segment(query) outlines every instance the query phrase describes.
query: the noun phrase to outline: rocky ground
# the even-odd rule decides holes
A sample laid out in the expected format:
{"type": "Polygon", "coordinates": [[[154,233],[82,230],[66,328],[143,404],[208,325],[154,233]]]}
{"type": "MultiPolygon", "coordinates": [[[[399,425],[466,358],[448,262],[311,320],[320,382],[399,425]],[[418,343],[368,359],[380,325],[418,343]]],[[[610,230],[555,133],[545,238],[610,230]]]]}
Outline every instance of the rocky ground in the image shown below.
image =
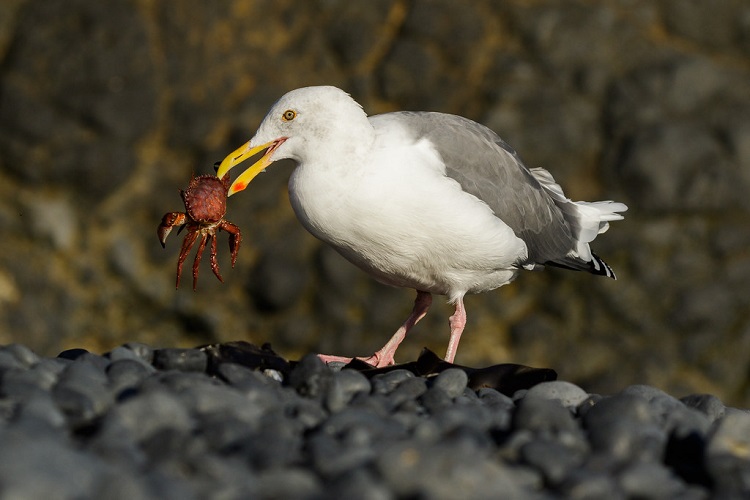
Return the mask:
{"type": "Polygon", "coordinates": [[[504,364],[477,371],[442,363],[432,353],[425,353],[415,362],[389,370],[331,369],[313,355],[291,364],[266,349],[242,343],[214,345],[196,349],[154,349],[144,344],[130,343],[101,356],[79,349],[66,351],[54,358],[41,358],[20,343],[0,348],[0,497],[5,498],[106,498],[111,499],[276,498],[303,499],[348,498],[378,499],[405,498],[445,499],[464,498],[674,499],[745,498],[750,494],[750,411],[727,407],[713,395],[692,395],[678,399],[650,385],[632,385],[613,395],[590,394],[570,382],[555,381],[553,371],[504,364]]]}
{"type": "MultiPolygon", "coordinates": [[[[618,282],[557,270],[526,274],[505,289],[467,299],[468,324],[457,362],[479,366],[508,362],[555,368],[562,377],[594,393],[613,394],[632,384],[645,383],[679,396],[708,392],[735,406],[750,406],[750,230],[748,224],[750,173],[750,9],[746,1],[614,0],[609,2],[565,1],[281,1],[8,0],[0,6],[0,343],[20,342],[46,357],[76,346],[103,353],[130,341],[159,346],[188,346],[236,340],[271,343],[288,358],[299,358],[309,351],[365,355],[381,345],[409,313],[412,293],[379,286],[303,231],[292,215],[284,188],[292,165],[277,165],[229,203],[229,219],[241,226],[246,239],[233,272],[224,241],[220,260],[227,283],[220,285],[205,268],[197,292],[173,287],[179,236],[162,249],[154,231],[164,212],[182,209],[178,190],[249,138],[272,102],[290,88],[331,83],[348,90],[371,114],[400,109],[436,110],[464,115],[490,126],[515,147],[529,165],[548,168],[573,199],[614,199],[629,204],[630,212],[593,246],[618,274],[618,282]]],[[[423,345],[444,353],[450,309],[438,302],[404,345],[403,360],[415,359],[423,345]]]]}

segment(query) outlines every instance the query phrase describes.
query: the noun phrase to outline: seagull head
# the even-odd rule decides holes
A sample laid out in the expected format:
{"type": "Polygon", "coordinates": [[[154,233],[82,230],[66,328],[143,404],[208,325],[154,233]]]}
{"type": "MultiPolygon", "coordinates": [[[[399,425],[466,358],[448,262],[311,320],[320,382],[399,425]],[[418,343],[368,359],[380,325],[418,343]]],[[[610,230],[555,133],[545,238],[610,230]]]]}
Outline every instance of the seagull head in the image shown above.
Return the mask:
{"type": "Polygon", "coordinates": [[[252,138],[229,155],[221,163],[216,174],[220,178],[237,165],[263,152],[262,156],[235,179],[228,191],[229,196],[245,189],[250,182],[271,163],[284,159],[290,159],[298,163],[311,160],[325,153],[335,153],[334,148],[345,149],[353,145],[366,143],[367,134],[374,134],[365,114],[360,105],[342,90],[332,86],[319,86],[296,89],[282,96],[271,108],[252,138]]]}

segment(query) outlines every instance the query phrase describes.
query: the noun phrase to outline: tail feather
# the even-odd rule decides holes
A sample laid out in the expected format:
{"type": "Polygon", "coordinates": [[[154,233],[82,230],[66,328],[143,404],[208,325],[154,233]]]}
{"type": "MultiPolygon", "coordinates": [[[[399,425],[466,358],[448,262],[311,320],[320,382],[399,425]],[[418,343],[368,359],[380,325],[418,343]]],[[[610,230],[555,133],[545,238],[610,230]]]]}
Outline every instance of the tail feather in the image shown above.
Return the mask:
{"type": "Polygon", "coordinates": [[[605,262],[591,251],[589,244],[598,235],[607,231],[609,227],[609,222],[625,218],[619,212],[627,211],[628,207],[622,203],[611,201],[586,202],[582,201],[575,202],[566,197],[561,188],[549,172],[541,168],[534,168],[530,170],[533,175],[550,195],[566,220],[576,241],[576,247],[569,252],[565,257],[545,264],[577,270],[582,270],[616,279],[615,273],[605,262]]]}

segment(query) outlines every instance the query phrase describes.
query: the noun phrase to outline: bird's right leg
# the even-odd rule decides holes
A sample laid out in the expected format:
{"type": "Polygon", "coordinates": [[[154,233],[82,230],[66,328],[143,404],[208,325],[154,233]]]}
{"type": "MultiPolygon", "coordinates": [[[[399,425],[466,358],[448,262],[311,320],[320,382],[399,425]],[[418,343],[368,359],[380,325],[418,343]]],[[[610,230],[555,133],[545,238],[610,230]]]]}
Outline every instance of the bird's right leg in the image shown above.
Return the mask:
{"type": "MultiPolygon", "coordinates": [[[[398,347],[412,327],[418,323],[426,314],[432,302],[432,295],[428,292],[418,291],[411,314],[392,337],[383,347],[368,358],[359,358],[369,364],[379,367],[389,366],[395,364],[394,356],[398,347]]],[[[319,355],[320,359],[327,363],[332,361],[345,362],[351,361],[351,358],[326,355],[319,355]]]]}

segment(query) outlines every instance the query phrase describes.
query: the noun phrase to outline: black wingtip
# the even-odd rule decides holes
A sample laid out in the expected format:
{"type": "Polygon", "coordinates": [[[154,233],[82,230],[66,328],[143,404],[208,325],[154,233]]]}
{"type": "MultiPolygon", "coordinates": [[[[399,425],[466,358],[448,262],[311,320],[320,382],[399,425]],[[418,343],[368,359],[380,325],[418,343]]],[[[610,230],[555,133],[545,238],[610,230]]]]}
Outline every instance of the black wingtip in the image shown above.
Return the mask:
{"type": "Polygon", "coordinates": [[[592,253],[592,261],[585,261],[579,258],[572,258],[562,259],[558,261],[547,261],[543,264],[546,265],[576,271],[584,271],[596,275],[608,277],[616,280],[617,279],[616,275],[610,266],[603,261],[600,257],[592,253]]]}
{"type": "Polygon", "coordinates": [[[591,273],[597,275],[609,277],[615,280],[617,279],[616,275],[612,268],[598,256],[592,252],[591,273]]]}

